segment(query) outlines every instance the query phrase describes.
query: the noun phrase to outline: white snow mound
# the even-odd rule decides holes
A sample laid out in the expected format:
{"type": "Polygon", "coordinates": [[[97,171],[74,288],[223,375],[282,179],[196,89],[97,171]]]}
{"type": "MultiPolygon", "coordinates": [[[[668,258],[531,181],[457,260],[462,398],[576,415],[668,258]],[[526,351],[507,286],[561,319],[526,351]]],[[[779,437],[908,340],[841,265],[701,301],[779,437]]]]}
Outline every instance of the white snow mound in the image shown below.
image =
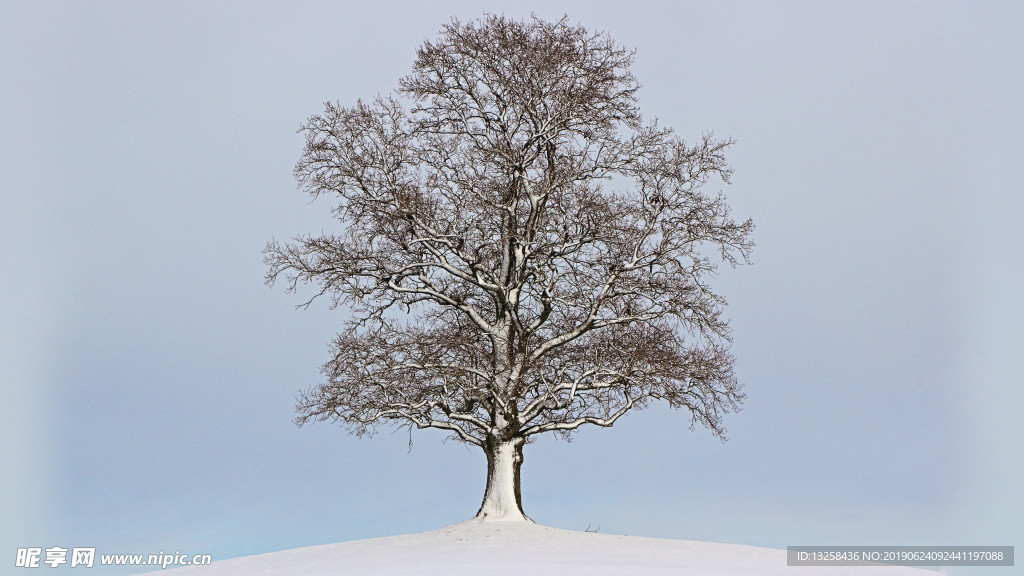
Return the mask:
{"type": "Polygon", "coordinates": [[[218,561],[210,565],[187,567],[161,572],[178,576],[243,576],[390,575],[453,576],[465,574],[494,576],[659,575],[716,575],[855,576],[927,576],[936,573],[915,568],[884,566],[856,567],[786,567],[786,551],[748,546],[601,534],[564,530],[521,521],[499,522],[478,522],[471,521],[428,532],[331,544],[218,561]]]}

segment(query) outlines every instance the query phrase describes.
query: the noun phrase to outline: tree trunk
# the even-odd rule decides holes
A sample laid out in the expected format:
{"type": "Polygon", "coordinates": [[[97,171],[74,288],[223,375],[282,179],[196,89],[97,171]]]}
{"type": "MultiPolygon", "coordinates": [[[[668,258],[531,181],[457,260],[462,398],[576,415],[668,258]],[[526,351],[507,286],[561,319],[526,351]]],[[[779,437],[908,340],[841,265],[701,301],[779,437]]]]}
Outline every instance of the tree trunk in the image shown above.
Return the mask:
{"type": "Polygon", "coordinates": [[[525,442],[525,438],[514,438],[508,441],[502,442],[489,434],[484,447],[488,464],[486,489],[481,507],[475,518],[484,521],[531,521],[522,511],[520,487],[520,470],[523,459],[522,448],[525,442]]]}

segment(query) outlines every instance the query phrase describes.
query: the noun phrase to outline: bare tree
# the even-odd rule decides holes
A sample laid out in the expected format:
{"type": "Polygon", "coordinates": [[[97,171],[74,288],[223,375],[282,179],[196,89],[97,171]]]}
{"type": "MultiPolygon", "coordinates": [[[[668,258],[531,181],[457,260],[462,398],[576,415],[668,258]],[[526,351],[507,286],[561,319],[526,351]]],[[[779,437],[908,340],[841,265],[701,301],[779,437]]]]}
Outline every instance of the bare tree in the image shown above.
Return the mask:
{"type": "Polygon", "coordinates": [[[315,198],[326,194],[339,200],[332,212],[344,226],[338,235],[298,236],[293,243],[270,242],[265,251],[268,285],[285,278],[290,292],[303,283],[316,285],[316,294],[353,310],[350,324],[331,344],[331,359],[321,368],[327,380],[298,396],[296,423],[336,420],[358,435],[372,433],[382,424],[446,430],[453,439],[483,448],[488,463],[487,484],[478,519],[524,519],[519,485],[523,446],[540,433],[568,436],[585,423],[609,428],[624,414],[658,399],[688,411],[692,420],[723,436],[722,414],[736,409],[743,396],[733,372],[729,327],[720,314],[725,303],[706,283],[717,267],[706,250],[732,265],[750,257],[752,222],[735,223],[723,196],[700,191],[712,176],[728,182],[731,171],[722,153],[732,142],[707,135],[690,145],[667,129],[642,121],[635,98],[639,85],[630,72],[633,54],[604,35],[568,23],[491,17],[445,25],[439,38],[421,45],[411,75],[401,79],[398,94],[348,108],[330,103],[302,126],[307,145],[294,171],[301,186],[315,198]]]}

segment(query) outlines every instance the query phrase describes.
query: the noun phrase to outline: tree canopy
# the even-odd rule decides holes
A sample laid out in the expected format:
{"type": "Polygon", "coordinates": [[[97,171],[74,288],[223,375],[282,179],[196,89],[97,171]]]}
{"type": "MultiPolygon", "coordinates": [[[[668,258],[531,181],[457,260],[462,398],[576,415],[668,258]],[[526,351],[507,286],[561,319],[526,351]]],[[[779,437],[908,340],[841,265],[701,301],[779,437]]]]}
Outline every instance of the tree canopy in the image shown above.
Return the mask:
{"type": "Polygon", "coordinates": [[[752,223],[734,221],[724,196],[702,190],[712,178],[728,183],[731,171],[723,154],[732,141],[707,133],[691,144],[655,122],[643,122],[637,103],[638,82],[629,71],[635,55],[604,34],[567,23],[490,16],[469,22],[454,20],[418,49],[411,74],[401,79],[396,94],[347,107],[330,103],[301,127],[307,143],[294,172],[302,188],[314,197],[331,197],[340,227],[336,233],[300,236],[290,243],[270,242],[265,251],[268,284],[284,279],[290,291],[305,283],[316,287],[315,294],[351,310],[351,320],[331,345],[322,383],[299,395],[297,423],[332,419],[360,436],[384,424],[445,429],[456,439],[485,449],[490,478],[501,473],[504,449],[511,446],[516,505],[521,513],[518,484],[522,445],[538,433],[569,435],[585,423],[609,427],[622,415],[659,399],[687,411],[691,419],[724,438],[723,414],[738,408],[743,396],[733,370],[728,324],[721,314],[726,301],[708,285],[720,260],[732,265],[750,258],[752,223]]]}

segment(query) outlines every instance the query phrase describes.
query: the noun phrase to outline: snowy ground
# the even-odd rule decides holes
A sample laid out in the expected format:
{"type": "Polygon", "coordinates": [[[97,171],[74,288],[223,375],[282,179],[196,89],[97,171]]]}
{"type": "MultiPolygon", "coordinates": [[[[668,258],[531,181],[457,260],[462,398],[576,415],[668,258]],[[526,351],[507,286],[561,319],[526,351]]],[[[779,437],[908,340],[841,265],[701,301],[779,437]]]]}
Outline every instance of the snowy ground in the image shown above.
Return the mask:
{"type": "Polygon", "coordinates": [[[424,533],[338,543],[220,561],[207,566],[186,567],[166,572],[175,576],[258,576],[375,575],[455,576],[463,574],[534,576],[613,575],[722,575],[851,576],[855,575],[888,576],[931,576],[938,573],[903,567],[786,567],[786,551],[747,546],[600,534],[564,530],[523,522],[475,522],[471,521],[424,533]]]}

